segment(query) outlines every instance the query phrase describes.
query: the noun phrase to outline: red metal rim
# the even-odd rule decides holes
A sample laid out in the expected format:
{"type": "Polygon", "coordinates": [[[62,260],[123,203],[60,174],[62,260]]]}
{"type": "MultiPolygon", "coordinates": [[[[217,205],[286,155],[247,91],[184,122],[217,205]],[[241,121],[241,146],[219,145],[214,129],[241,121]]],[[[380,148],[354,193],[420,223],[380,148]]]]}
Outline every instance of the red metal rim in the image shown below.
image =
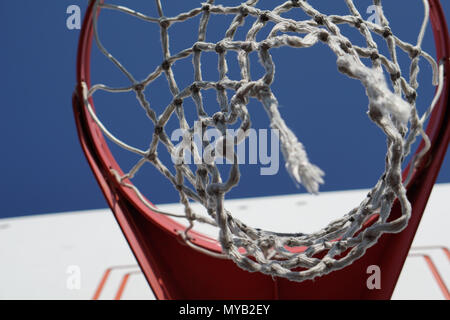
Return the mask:
{"type": "MultiPolygon", "coordinates": [[[[169,234],[174,237],[179,237],[178,231],[183,230],[184,226],[165,216],[152,211],[141,202],[132,190],[119,184],[109,169],[116,169],[120,174],[124,174],[108,147],[102,132],[87,112],[83,103],[79,98],[75,100],[76,117],[78,130],[84,134],[91,146],[83,149],[87,156],[91,158],[90,162],[95,161],[98,170],[93,169],[102,190],[111,207],[116,203],[118,197],[123,197],[143,215],[169,234]]],[[[443,145],[447,148],[450,137],[450,132],[448,128],[449,116],[448,104],[449,86],[448,76],[450,72],[450,43],[447,26],[442,8],[438,0],[429,0],[431,20],[436,44],[436,56],[439,61],[444,61],[446,75],[444,81],[442,94],[430,118],[427,128],[427,133],[433,146],[438,145],[443,145]]],[[[92,18],[95,1],[91,0],[86,14],[81,32],[77,60],[77,96],[82,98],[82,89],[80,83],[85,82],[90,88],[90,62],[93,34],[92,18]]],[[[220,244],[216,240],[194,231],[190,234],[195,238],[195,243],[199,246],[215,252],[221,252],[220,244]]],[[[422,174],[432,171],[438,171],[440,166],[431,168],[426,159],[420,167],[416,169],[408,187],[420,187],[422,174]]],[[[429,193],[421,195],[426,203],[429,193]]],[[[92,98],[90,98],[91,107],[95,110],[92,98]]],[[[430,151],[428,158],[433,156],[430,151]]],[[[418,151],[423,147],[422,143],[418,151]]],[[[406,167],[404,174],[408,170],[406,167]]]]}

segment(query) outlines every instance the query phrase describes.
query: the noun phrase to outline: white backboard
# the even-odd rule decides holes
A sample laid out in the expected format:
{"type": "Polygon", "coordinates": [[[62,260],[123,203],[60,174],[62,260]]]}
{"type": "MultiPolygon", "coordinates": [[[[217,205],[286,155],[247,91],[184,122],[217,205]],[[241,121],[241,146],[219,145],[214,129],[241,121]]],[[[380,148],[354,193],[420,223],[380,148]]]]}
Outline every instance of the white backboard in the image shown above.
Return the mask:
{"type": "MultiPolygon", "coordinates": [[[[0,267],[0,299],[155,299],[110,210],[97,210],[62,213],[0,220],[0,256],[2,260],[0,267]]],[[[450,184],[441,184],[435,186],[394,293],[392,299],[445,299],[450,283],[450,258],[449,254],[450,240],[448,229],[450,222],[447,203],[450,192],[450,184]]],[[[273,225],[274,221],[260,212],[277,212],[276,227],[281,231],[292,231],[292,225],[299,226],[292,222],[298,220],[303,231],[312,230],[324,224],[331,218],[339,216],[351,205],[363,197],[367,190],[322,193],[320,197],[308,195],[298,195],[278,197],[231,200],[227,203],[230,210],[250,223],[258,223],[261,227],[273,225]]],[[[159,206],[166,209],[179,210],[179,205],[173,204],[159,206]]]]}

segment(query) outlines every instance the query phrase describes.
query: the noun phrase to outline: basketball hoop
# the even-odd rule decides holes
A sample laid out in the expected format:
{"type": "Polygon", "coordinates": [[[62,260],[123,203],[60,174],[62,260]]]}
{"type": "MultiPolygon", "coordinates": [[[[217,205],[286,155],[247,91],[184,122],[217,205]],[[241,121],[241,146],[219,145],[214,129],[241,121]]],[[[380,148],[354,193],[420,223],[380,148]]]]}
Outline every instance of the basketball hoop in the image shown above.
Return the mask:
{"type": "MultiPolygon", "coordinates": [[[[406,43],[394,35],[383,12],[379,10],[381,26],[364,20],[351,0],[345,0],[351,14],[345,16],[325,15],[303,0],[286,1],[270,11],[257,9],[258,0],[250,0],[236,7],[217,5],[211,0],[190,11],[174,17],[164,17],[161,2],[157,0],[159,17],[154,18],[124,7],[93,0],[90,4],[84,20],[78,51],[77,86],[73,101],[76,123],[82,147],[99,184],[156,297],[160,299],[212,298],[255,299],[343,299],[348,298],[387,299],[391,296],[447,149],[450,137],[450,110],[448,103],[450,60],[450,39],[439,0],[424,0],[425,18],[416,46],[406,43]],[[308,48],[320,42],[326,44],[337,57],[337,67],[340,72],[362,82],[369,100],[369,117],[387,135],[386,171],[362,202],[354,209],[315,233],[282,234],[254,228],[239,221],[224,206],[225,195],[239,182],[239,166],[234,148],[245,139],[251,125],[250,114],[246,107],[249,97],[259,100],[267,113],[272,127],[280,132],[281,149],[290,175],[312,193],[317,193],[324,173],[309,161],[304,147],[285,123],[278,111],[278,102],[271,88],[275,73],[270,49],[278,47],[308,48]],[[97,28],[100,9],[115,10],[160,26],[164,60],[146,79],[139,81],[102,45],[97,28]],[[115,92],[135,92],[137,99],[154,126],[152,141],[148,150],[141,150],[125,143],[110,132],[95,112],[93,95],[98,91],[115,92]],[[215,127],[223,132],[226,127],[239,121],[238,135],[232,139],[224,135],[217,144],[215,156],[224,156],[233,162],[228,179],[224,182],[214,162],[199,162],[196,172],[192,172],[182,161],[185,148],[195,152],[192,129],[184,118],[183,100],[189,97],[196,102],[198,119],[203,127],[215,127]],[[149,162],[173,184],[184,206],[187,227],[171,219],[174,213],[159,211],[131,181],[138,170],[149,162]],[[90,85],[90,58],[93,41],[130,81],[129,87],[113,88],[102,84],[90,85]],[[170,25],[201,15],[198,41],[177,54],[170,54],[168,43],[170,25]],[[418,62],[422,58],[429,62],[434,72],[433,82],[437,87],[435,98],[422,116],[416,109],[418,62]],[[167,78],[173,99],[161,115],[157,115],[144,96],[143,90],[162,74],[167,78]],[[216,43],[205,42],[205,34],[210,16],[215,14],[233,15],[234,19],[223,40],[216,43]],[[192,57],[194,81],[188,88],[178,89],[171,67],[174,61],[192,57]],[[139,155],[140,159],[128,173],[123,171],[108,148],[105,137],[125,150],[139,155]],[[202,52],[214,52],[218,55],[220,79],[216,82],[203,81],[200,61],[202,52]],[[164,126],[175,113],[184,132],[182,148],[174,147],[165,135],[164,126]],[[242,81],[229,80],[227,76],[226,54],[229,50],[238,52],[242,81]],[[370,291],[366,285],[366,267],[377,264],[383,271],[381,290],[370,291]],[[202,90],[216,90],[221,108],[216,114],[208,115],[202,107],[202,90]],[[429,15],[431,20],[435,39],[437,62],[421,48],[429,15]],[[368,47],[353,45],[339,30],[341,23],[356,28],[364,35],[368,47]],[[157,150],[160,143],[181,160],[174,164],[176,173],[172,174],[158,158],[157,150]],[[252,80],[248,71],[250,52],[257,52],[266,74],[259,79],[252,80]],[[404,78],[396,57],[397,48],[407,52],[411,58],[409,82],[404,78]],[[219,227],[219,240],[213,239],[193,230],[194,223],[205,223],[219,227]],[[256,18],[244,41],[234,41],[233,37],[248,15],[256,18]],[[418,135],[424,139],[406,169],[401,173],[402,165],[418,135]],[[282,14],[294,9],[301,9],[309,18],[303,21],[282,18],[282,14]],[[384,37],[392,57],[383,56],[377,49],[373,36],[384,37]],[[262,41],[256,41],[256,35],[269,21],[275,22],[269,36],[262,41]],[[208,210],[208,216],[199,215],[191,209],[190,199],[200,203],[208,210]],[[392,92],[385,80],[383,70],[391,75],[392,92]],[[226,95],[225,90],[236,92],[230,100],[226,95]],[[371,67],[366,66],[360,59],[370,59],[371,67]],[[422,126],[428,120],[426,133],[422,126]]],[[[381,1],[375,0],[375,4],[381,9],[381,1]]]]}

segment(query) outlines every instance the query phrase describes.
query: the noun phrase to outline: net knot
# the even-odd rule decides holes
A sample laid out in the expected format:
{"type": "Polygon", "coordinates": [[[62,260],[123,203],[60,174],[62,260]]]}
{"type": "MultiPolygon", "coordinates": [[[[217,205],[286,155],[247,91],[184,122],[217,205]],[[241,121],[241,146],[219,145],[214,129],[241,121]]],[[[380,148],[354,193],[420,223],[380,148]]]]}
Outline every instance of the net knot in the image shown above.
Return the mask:
{"type": "Polygon", "coordinates": [[[348,54],[350,52],[349,49],[352,48],[352,44],[349,42],[340,42],[340,47],[344,52],[348,54]]]}
{"type": "Polygon", "coordinates": [[[323,42],[328,42],[329,38],[329,33],[326,31],[321,31],[318,36],[319,40],[323,42]]]}
{"type": "Polygon", "coordinates": [[[195,52],[200,52],[202,51],[201,46],[197,41],[192,47],[192,50],[195,52]]]}
{"type": "Polygon", "coordinates": [[[331,258],[327,257],[323,258],[322,262],[324,266],[328,269],[331,269],[333,267],[335,260],[331,258]]]}
{"type": "Polygon", "coordinates": [[[387,38],[393,35],[391,28],[387,26],[385,26],[383,32],[383,34],[382,34],[384,38],[387,38]]]}
{"type": "Polygon", "coordinates": [[[270,49],[271,48],[270,44],[266,41],[262,41],[264,42],[261,42],[260,47],[259,45],[260,50],[264,50],[265,51],[270,49]]]}
{"type": "Polygon", "coordinates": [[[259,18],[262,23],[266,23],[270,18],[269,19],[270,11],[265,11],[261,13],[259,17],[259,18]]]}
{"type": "Polygon", "coordinates": [[[299,7],[300,6],[299,1],[300,0],[291,0],[293,8],[294,7],[299,7]]]}
{"type": "Polygon", "coordinates": [[[215,197],[219,196],[221,192],[220,193],[219,186],[216,184],[211,184],[207,186],[206,191],[208,195],[215,197]]]}
{"type": "Polygon", "coordinates": [[[200,89],[197,83],[193,83],[195,84],[192,84],[190,88],[193,93],[197,93],[201,90],[200,89]]]}
{"type": "Polygon", "coordinates": [[[248,6],[244,3],[243,4],[242,3],[240,7],[239,11],[240,9],[240,14],[245,17],[248,16],[249,12],[248,6]]]}
{"type": "Polygon", "coordinates": [[[387,177],[387,182],[392,188],[396,188],[401,182],[401,175],[398,173],[393,173],[387,177]]]}
{"type": "Polygon", "coordinates": [[[322,25],[325,23],[325,16],[322,14],[317,14],[314,16],[314,20],[317,24],[322,25]]]}
{"type": "Polygon", "coordinates": [[[231,250],[233,246],[233,243],[230,241],[228,241],[222,244],[223,248],[227,252],[231,250]]]}
{"type": "Polygon", "coordinates": [[[175,106],[181,106],[183,103],[183,99],[179,98],[176,98],[173,103],[174,103],[175,106]]]}
{"type": "Polygon", "coordinates": [[[374,50],[373,50],[370,56],[370,58],[373,62],[374,61],[380,58],[379,54],[376,49],[374,50]]]}
{"type": "Polygon", "coordinates": [[[411,59],[414,59],[418,57],[422,52],[421,48],[416,46],[417,47],[412,48],[409,52],[409,55],[411,59]]]}
{"type": "Polygon", "coordinates": [[[168,60],[164,60],[161,65],[162,69],[166,71],[171,67],[171,62],[168,60]]]}
{"type": "Polygon", "coordinates": [[[262,83],[261,82],[259,83],[254,85],[253,90],[259,98],[266,97],[270,95],[271,91],[270,86],[266,85],[268,84],[262,83]]]}
{"type": "Polygon", "coordinates": [[[163,131],[163,126],[159,125],[156,125],[154,131],[155,135],[160,135],[163,131]]]}
{"type": "Polygon", "coordinates": [[[223,113],[222,112],[218,112],[213,115],[213,119],[216,124],[220,122],[221,123],[225,123],[225,117],[223,113]]]}
{"type": "Polygon", "coordinates": [[[137,83],[139,84],[134,85],[134,90],[138,92],[140,92],[144,90],[145,89],[145,85],[141,83],[137,83]]]}
{"type": "Polygon", "coordinates": [[[382,196],[385,201],[390,201],[388,202],[394,201],[395,197],[395,193],[391,191],[388,192],[382,196]]]}
{"type": "Polygon", "coordinates": [[[287,27],[287,31],[288,30],[292,32],[296,32],[297,31],[297,27],[295,23],[289,23],[287,27]]]}
{"type": "Polygon", "coordinates": [[[363,238],[369,241],[370,242],[374,242],[372,241],[376,240],[377,236],[371,232],[365,232],[363,238]]]}
{"type": "MultiPolygon", "coordinates": [[[[383,115],[381,111],[377,108],[370,104],[368,114],[371,120],[377,123],[378,122],[383,118],[383,115]]],[[[383,178],[382,178],[383,180],[385,179],[383,178]]]]}
{"type": "Polygon", "coordinates": [[[146,158],[151,162],[157,161],[156,160],[158,155],[156,151],[154,152],[150,152],[152,153],[147,154],[146,158]]]}
{"type": "Polygon", "coordinates": [[[210,8],[210,4],[206,3],[202,5],[202,10],[206,12],[209,12],[211,7],[210,8]]]}
{"type": "Polygon", "coordinates": [[[252,42],[243,42],[241,45],[241,49],[245,51],[246,52],[252,52],[254,50],[252,42]]]}
{"type": "Polygon", "coordinates": [[[344,247],[341,242],[342,241],[338,241],[334,243],[335,246],[337,250],[341,251],[344,247]]]}
{"type": "Polygon", "coordinates": [[[206,197],[206,193],[204,189],[196,189],[196,190],[198,194],[201,198],[205,198],[206,197]]]}
{"type": "Polygon", "coordinates": [[[159,20],[159,25],[160,23],[161,28],[167,29],[171,24],[171,23],[167,18],[163,17],[162,16],[159,20]]]}
{"type": "Polygon", "coordinates": [[[394,82],[398,80],[399,78],[400,80],[401,74],[399,71],[397,71],[390,74],[391,81],[392,80],[394,82]]]}
{"type": "Polygon", "coordinates": [[[354,23],[354,26],[359,29],[363,23],[364,21],[360,18],[359,17],[357,18],[356,19],[354,23]]]}
{"type": "Polygon", "coordinates": [[[207,174],[207,170],[203,168],[199,168],[197,171],[197,174],[201,177],[205,177],[207,174]]]}
{"type": "Polygon", "coordinates": [[[225,47],[223,43],[219,42],[220,43],[217,43],[215,47],[215,51],[220,54],[221,53],[225,52],[225,47]]]}
{"type": "Polygon", "coordinates": [[[413,91],[409,93],[406,97],[407,101],[411,104],[416,100],[417,96],[417,93],[414,89],[413,91]]]}

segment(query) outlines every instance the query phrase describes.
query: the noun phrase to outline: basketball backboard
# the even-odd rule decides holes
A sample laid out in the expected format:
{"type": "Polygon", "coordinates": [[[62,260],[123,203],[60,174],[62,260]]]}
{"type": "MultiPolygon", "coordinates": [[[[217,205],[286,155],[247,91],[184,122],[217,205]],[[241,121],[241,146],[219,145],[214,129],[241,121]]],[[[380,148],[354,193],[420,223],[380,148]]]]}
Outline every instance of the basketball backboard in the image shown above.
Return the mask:
{"type": "MultiPolygon", "coordinates": [[[[106,209],[53,214],[0,220],[0,255],[2,259],[0,270],[0,299],[155,299],[153,294],[137,264],[111,212],[106,209]]],[[[450,241],[446,229],[450,221],[445,204],[450,190],[450,184],[438,184],[433,190],[427,208],[393,295],[392,299],[449,299],[450,271],[450,241]]],[[[365,194],[366,190],[353,190],[355,191],[326,192],[322,199],[308,195],[230,200],[227,205],[240,217],[246,217],[248,222],[264,227],[271,226],[281,231],[292,231],[292,221],[301,222],[303,229],[313,229],[334,217],[339,217],[335,214],[348,206],[349,200],[356,200],[365,194]],[[278,218],[275,223],[260,212],[276,208],[279,215],[291,222],[287,224],[278,218]],[[333,202],[335,211],[331,211],[327,201],[333,202]],[[297,212],[299,207],[303,209],[302,213],[297,212]]],[[[177,211],[182,210],[179,204],[165,204],[158,207],[177,211]]]]}

